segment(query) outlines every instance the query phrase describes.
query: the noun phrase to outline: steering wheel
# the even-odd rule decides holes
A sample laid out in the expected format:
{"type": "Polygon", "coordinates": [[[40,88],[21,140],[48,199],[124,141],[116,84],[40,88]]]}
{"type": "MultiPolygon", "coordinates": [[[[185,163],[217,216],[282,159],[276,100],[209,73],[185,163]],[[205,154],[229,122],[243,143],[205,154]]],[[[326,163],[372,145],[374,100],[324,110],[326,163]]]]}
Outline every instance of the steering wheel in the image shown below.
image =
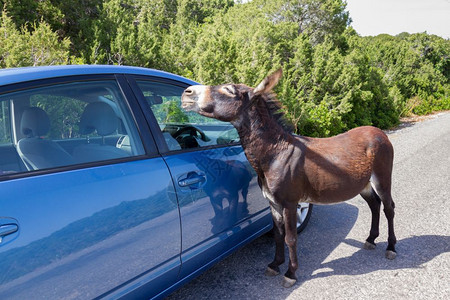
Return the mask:
{"type": "Polygon", "coordinates": [[[203,131],[196,127],[191,125],[187,125],[189,126],[185,126],[176,131],[172,136],[176,139],[181,135],[186,132],[189,132],[189,136],[193,137],[197,137],[197,132],[200,136],[200,139],[205,142],[211,141],[210,140],[205,134],[203,131]]]}

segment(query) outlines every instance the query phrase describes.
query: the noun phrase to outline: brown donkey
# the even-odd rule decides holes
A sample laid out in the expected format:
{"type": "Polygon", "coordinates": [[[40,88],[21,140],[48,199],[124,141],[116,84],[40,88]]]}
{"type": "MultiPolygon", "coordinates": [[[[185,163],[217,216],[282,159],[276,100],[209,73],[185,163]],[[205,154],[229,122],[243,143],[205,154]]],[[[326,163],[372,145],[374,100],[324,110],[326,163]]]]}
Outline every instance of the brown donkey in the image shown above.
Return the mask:
{"type": "Polygon", "coordinates": [[[206,86],[198,85],[187,88],[182,95],[182,106],[185,110],[194,111],[202,115],[224,121],[231,122],[238,131],[246,156],[258,175],[258,180],[264,196],[269,200],[275,227],[274,233],[276,248],[275,257],[266,270],[266,275],[273,276],[279,274],[279,267],[284,261],[284,241],[289,249],[289,266],[284,278],[283,286],[289,287],[296,283],[296,271],[298,267],[296,217],[298,202],[305,202],[317,204],[329,204],[348,200],[359,194],[367,201],[372,213],[372,222],[369,236],[363,248],[375,249],[375,240],[379,234],[380,205],[382,201],[388,224],[388,245],[385,256],[389,259],[394,259],[396,255],[395,247],[396,241],[393,222],[395,206],[391,196],[391,180],[393,161],[393,148],[387,137],[380,129],[368,126],[356,128],[342,134],[328,138],[313,138],[294,135],[283,122],[283,115],[280,111],[281,106],[271,91],[278,82],[282,74],[281,69],[266,77],[255,89],[242,84],[229,84],[214,86],[206,86]]]}

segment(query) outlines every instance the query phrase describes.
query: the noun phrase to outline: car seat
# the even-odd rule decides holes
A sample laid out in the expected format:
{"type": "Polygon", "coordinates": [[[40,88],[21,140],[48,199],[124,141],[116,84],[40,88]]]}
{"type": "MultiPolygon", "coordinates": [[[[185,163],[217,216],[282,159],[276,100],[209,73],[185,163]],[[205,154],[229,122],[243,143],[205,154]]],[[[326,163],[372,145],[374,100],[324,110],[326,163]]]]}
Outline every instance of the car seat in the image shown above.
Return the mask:
{"type": "Polygon", "coordinates": [[[74,158],[59,145],[54,141],[42,138],[50,131],[50,120],[46,112],[42,109],[38,107],[28,107],[22,114],[20,125],[20,130],[26,137],[20,140],[17,145],[17,149],[18,153],[28,170],[35,170],[56,167],[73,164],[75,163],[74,158]]]}
{"type": "Polygon", "coordinates": [[[75,148],[73,155],[78,162],[86,162],[106,160],[120,158],[130,156],[127,152],[114,146],[105,143],[105,137],[116,133],[118,128],[119,120],[111,106],[103,102],[93,102],[86,106],[80,120],[80,133],[83,135],[90,135],[96,131],[97,133],[102,139],[100,144],[91,142],[89,138],[88,138],[86,143],[75,148]]]}

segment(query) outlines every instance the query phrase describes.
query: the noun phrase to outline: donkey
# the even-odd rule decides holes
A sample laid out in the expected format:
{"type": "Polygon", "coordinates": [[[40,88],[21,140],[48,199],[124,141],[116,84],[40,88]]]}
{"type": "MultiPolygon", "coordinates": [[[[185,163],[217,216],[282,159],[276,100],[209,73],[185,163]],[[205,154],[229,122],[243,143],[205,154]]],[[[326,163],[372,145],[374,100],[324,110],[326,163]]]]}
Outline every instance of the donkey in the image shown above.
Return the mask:
{"type": "Polygon", "coordinates": [[[269,201],[275,228],[274,235],[276,248],[274,260],[267,266],[266,275],[271,276],[279,275],[279,266],[285,261],[284,242],[288,245],[289,253],[289,262],[288,269],[284,276],[283,287],[290,287],[295,284],[297,278],[295,273],[298,267],[296,217],[298,202],[305,202],[319,204],[329,204],[341,202],[352,198],[359,194],[369,205],[372,215],[370,234],[363,247],[367,249],[375,249],[375,240],[379,234],[380,205],[383,201],[384,212],[388,222],[388,244],[385,258],[392,259],[396,258],[394,226],[394,203],[391,196],[391,179],[393,163],[393,148],[388,138],[380,129],[369,126],[355,128],[345,133],[330,138],[315,138],[294,135],[284,121],[281,105],[272,90],[282,76],[280,69],[264,79],[255,89],[242,84],[227,84],[215,86],[196,85],[187,88],[182,95],[182,107],[187,111],[193,111],[207,117],[229,122],[237,129],[246,157],[258,175],[258,181],[264,195],[269,201]]]}

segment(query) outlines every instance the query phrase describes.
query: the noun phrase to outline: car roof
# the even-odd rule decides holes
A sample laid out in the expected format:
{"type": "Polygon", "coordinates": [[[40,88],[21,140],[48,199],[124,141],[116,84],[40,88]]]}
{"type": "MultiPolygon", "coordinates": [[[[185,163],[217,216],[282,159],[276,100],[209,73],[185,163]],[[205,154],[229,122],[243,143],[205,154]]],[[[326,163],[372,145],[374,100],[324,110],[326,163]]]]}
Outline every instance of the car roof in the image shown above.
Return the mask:
{"type": "Polygon", "coordinates": [[[4,69],[0,69],[0,86],[3,85],[42,79],[66,76],[105,74],[127,74],[153,76],[161,78],[176,80],[193,85],[198,83],[177,75],[170,73],[153,69],[139,67],[108,65],[58,65],[56,66],[50,66],[28,67],[4,69]]]}

